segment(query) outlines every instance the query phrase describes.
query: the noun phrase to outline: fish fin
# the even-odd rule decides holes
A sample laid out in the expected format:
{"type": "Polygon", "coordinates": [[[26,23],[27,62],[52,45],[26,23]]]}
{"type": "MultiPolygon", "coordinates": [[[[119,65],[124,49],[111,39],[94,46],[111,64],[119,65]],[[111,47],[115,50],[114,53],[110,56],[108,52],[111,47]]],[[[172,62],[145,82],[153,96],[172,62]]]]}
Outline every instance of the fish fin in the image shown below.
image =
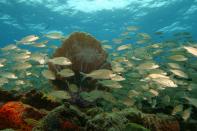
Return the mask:
{"type": "Polygon", "coordinates": [[[87,75],[85,73],[81,72],[79,73],[82,74],[83,76],[87,75]]]}
{"type": "Polygon", "coordinates": [[[18,40],[14,40],[16,44],[16,45],[20,45],[21,43],[22,42],[18,40]]]}

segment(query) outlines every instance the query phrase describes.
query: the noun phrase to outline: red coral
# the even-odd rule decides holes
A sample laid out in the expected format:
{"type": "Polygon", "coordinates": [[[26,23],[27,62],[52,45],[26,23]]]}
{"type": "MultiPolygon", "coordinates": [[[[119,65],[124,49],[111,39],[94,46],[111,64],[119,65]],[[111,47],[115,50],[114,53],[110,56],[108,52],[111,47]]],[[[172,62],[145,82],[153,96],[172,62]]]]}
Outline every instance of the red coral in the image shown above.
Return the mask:
{"type": "Polygon", "coordinates": [[[63,129],[66,130],[70,130],[79,131],[79,126],[78,126],[67,120],[65,121],[61,124],[63,129]]]}
{"type": "Polygon", "coordinates": [[[43,116],[39,115],[36,114],[40,114],[34,110],[33,107],[31,107],[20,102],[7,102],[7,103],[3,105],[0,109],[0,129],[11,128],[15,129],[19,129],[23,131],[31,131],[33,126],[32,125],[28,125],[24,120],[27,115],[32,114],[33,111],[35,115],[38,119],[38,116],[42,117],[43,116]]]}

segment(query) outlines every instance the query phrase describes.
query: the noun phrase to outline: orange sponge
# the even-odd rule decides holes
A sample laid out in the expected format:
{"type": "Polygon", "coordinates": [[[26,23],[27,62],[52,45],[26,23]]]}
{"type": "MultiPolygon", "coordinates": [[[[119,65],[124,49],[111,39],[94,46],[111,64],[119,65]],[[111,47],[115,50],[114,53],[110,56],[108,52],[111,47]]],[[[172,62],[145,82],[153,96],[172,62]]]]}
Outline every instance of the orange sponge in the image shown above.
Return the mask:
{"type": "Polygon", "coordinates": [[[25,104],[21,103],[23,102],[18,102],[12,101],[10,102],[8,102],[1,107],[0,110],[0,129],[11,128],[16,129],[20,129],[22,131],[31,131],[33,127],[33,126],[26,123],[24,119],[29,115],[30,116],[31,114],[31,117],[33,112],[35,116],[41,116],[38,111],[37,113],[34,108],[25,104]]]}

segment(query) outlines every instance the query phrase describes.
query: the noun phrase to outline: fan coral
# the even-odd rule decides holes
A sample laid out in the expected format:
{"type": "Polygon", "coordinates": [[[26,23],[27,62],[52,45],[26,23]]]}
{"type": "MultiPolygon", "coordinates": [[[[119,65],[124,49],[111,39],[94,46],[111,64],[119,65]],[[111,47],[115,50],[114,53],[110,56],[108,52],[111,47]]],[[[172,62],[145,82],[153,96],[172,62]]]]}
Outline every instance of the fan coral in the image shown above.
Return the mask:
{"type": "MultiPolygon", "coordinates": [[[[111,69],[111,64],[107,62],[107,54],[103,49],[101,46],[101,43],[92,36],[86,33],[80,32],[75,32],[70,35],[63,43],[61,47],[56,50],[53,56],[54,57],[65,57],[69,59],[72,63],[72,65],[68,66],[56,65],[50,62],[48,63],[49,69],[50,70],[56,74],[56,79],[51,82],[59,89],[67,89],[67,80],[69,83],[73,83],[80,87],[87,87],[81,89],[85,90],[94,89],[95,87],[95,80],[87,80],[82,82],[81,73],[80,75],[81,72],[86,73],[88,73],[94,70],[101,69],[111,69]],[[69,78],[64,78],[59,75],[58,76],[58,72],[65,68],[69,68],[73,70],[75,74],[76,75],[69,78]]],[[[73,100],[75,100],[74,97],[73,100]]]]}
{"type": "MultiPolygon", "coordinates": [[[[53,56],[54,57],[65,57],[71,60],[72,64],[70,68],[74,71],[79,73],[80,72],[88,73],[94,70],[101,68],[109,68],[110,66],[108,62],[107,64],[107,53],[102,49],[101,44],[100,42],[90,35],[86,34],[88,33],[78,32],[74,32],[76,33],[71,34],[69,38],[65,40],[61,47],[57,49],[53,56]]],[[[49,69],[50,69],[55,72],[58,70],[56,69],[61,69],[65,67],[63,66],[52,65],[52,63],[49,63],[49,69]]]]}

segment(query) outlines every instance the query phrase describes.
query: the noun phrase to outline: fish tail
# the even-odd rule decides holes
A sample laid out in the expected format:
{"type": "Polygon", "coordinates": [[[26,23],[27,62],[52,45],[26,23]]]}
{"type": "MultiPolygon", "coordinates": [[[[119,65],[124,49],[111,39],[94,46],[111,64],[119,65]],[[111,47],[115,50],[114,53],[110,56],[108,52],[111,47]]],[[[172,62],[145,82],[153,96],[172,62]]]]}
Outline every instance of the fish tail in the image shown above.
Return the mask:
{"type": "Polygon", "coordinates": [[[81,81],[83,81],[87,78],[87,74],[86,74],[82,72],[79,73],[82,75],[83,75],[83,77],[81,81]]]}

